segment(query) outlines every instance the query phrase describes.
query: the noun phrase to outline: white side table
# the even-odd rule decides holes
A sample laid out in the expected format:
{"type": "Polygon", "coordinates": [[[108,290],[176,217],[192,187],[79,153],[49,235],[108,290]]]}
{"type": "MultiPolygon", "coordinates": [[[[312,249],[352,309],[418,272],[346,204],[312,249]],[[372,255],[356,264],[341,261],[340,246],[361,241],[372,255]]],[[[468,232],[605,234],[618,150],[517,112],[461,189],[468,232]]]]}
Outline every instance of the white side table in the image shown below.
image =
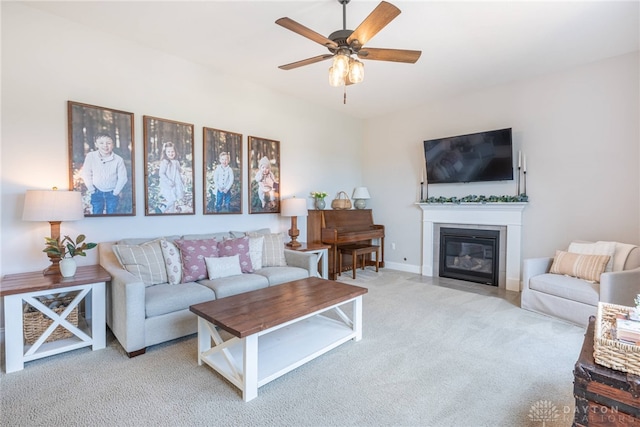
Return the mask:
{"type": "Polygon", "coordinates": [[[330,245],[301,242],[301,246],[297,247],[293,247],[285,246],[286,249],[303,252],[315,253],[318,257],[319,266],[318,271],[318,276],[324,279],[328,279],[328,250],[331,246],[330,245]]]}
{"type": "Polygon", "coordinates": [[[103,349],[106,345],[105,296],[105,285],[112,277],[99,265],[78,267],[75,277],[65,278],[59,275],[44,275],[40,272],[6,275],[0,285],[0,296],[4,298],[5,334],[5,372],[9,373],[22,370],[25,362],[88,346],[94,350],[103,349]],[[25,343],[23,332],[24,319],[23,314],[24,304],[28,304],[54,321],[33,344],[25,343]],[[62,293],[71,293],[76,296],[60,315],[42,303],[38,297],[61,294],[62,293]],[[73,333],[71,337],[48,342],[44,342],[59,325],[73,333]],[[84,300],[84,316],[78,316],[78,327],[67,321],[67,315],[84,300]]]}

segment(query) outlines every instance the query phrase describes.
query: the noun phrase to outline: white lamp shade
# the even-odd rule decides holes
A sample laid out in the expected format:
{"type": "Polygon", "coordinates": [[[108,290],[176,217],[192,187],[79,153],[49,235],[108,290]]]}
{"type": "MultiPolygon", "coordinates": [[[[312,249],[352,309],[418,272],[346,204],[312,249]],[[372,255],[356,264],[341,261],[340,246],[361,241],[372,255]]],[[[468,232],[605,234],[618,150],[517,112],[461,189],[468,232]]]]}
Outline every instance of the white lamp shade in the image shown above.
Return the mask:
{"type": "Polygon", "coordinates": [[[287,217],[308,216],[307,204],[306,200],[297,198],[293,198],[287,199],[282,200],[282,208],[281,215],[287,217]]]}
{"type": "Polygon", "coordinates": [[[370,199],[370,196],[367,187],[356,187],[353,192],[352,199],[370,199]]]}
{"type": "Polygon", "coordinates": [[[81,193],[74,191],[46,190],[27,190],[25,197],[23,216],[23,220],[28,221],[71,221],[83,219],[84,215],[82,204],[81,193]]]}

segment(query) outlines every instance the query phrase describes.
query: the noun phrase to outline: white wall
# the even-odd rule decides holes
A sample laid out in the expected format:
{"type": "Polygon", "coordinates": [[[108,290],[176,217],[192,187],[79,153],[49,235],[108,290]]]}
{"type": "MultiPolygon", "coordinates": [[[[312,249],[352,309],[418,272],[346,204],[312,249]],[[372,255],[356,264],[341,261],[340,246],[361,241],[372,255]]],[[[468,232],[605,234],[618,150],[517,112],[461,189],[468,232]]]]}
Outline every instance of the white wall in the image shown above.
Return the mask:
{"type": "MultiPolygon", "coordinates": [[[[513,127],[514,151],[522,150],[527,156],[527,190],[530,200],[523,217],[523,257],[551,256],[556,249],[566,248],[571,239],[612,240],[638,244],[640,240],[640,118],[639,57],[637,53],[614,58],[527,81],[495,87],[427,105],[417,109],[368,121],[366,131],[363,170],[363,184],[368,186],[373,198],[368,205],[374,209],[376,222],[386,225],[387,246],[385,256],[390,266],[418,272],[420,263],[421,211],[411,203],[418,200],[421,171],[424,166],[423,140],[507,127],[513,127]],[[391,250],[391,243],[396,243],[396,250],[391,250]]],[[[442,184],[429,186],[429,196],[516,195],[516,182],[500,183],[442,184]]]]}
{"type": "MultiPolygon", "coordinates": [[[[639,55],[627,55],[531,80],[470,93],[363,123],[234,78],[215,74],[199,66],[90,29],[16,3],[2,3],[2,203],[0,275],[44,268],[48,262],[41,250],[50,226],[43,224],[20,221],[24,191],[32,188],[67,187],[68,173],[66,100],[72,100],[136,113],[136,217],[93,218],[62,224],[62,233],[86,233],[93,242],[132,236],[152,236],[179,230],[184,233],[268,226],[286,231],[289,221],[276,215],[248,215],[245,186],[244,215],[202,215],[202,197],[196,197],[196,216],[145,217],[142,158],[142,114],[195,124],[195,154],[202,153],[202,126],[241,132],[245,137],[252,135],[281,141],[282,184],[283,196],[307,196],[309,191],[324,190],[331,194],[363,184],[369,187],[375,222],[386,225],[387,243],[397,243],[395,252],[386,247],[387,265],[417,271],[420,263],[420,210],[413,205],[419,194],[418,182],[423,164],[422,140],[504,127],[513,127],[515,149],[526,152],[529,169],[527,188],[531,201],[524,214],[523,256],[547,256],[573,239],[602,239],[640,243],[639,55]],[[340,127],[338,136],[331,130],[340,127]]],[[[515,194],[514,182],[429,186],[430,195],[515,194]]],[[[202,160],[196,156],[196,194],[202,194],[202,160]]],[[[95,263],[97,254],[93,250],[83,263],[95,263]]],[[[300,219],[301,236],[306,235],[306,220],[300,219]]]]}
{"type": "MultiPolygon", "coordinates": [[[[28,223],[21,220],[24,193],[26,189],[68,188],[67,100],[127,111],[135,114],[135,160],[136,216],[92,218],[62,224],[62,234],[85,233],[90,241],[98,242],[127,237],[210,231],[239,230],[264,227],[285,231],[290,227],[290,220],[274,214],[248,214],[246,175],[242,215],[202,215],[202,126],[211,127],[244,134],[243,153],[247,157],[247,136],[257,136],[281,141],[281,197],[308,197],[310,191],[324,190],[331,193],[360,184],[360,150],[363,132],[361,122],[231,77],[213,73],[198,65],[113,37],[19,4],[4,2],[2,9],[2,202],[0,275],[42,269],[49,264],[43,252],[44,236],[50,235],[49,223],[28,223]],[[156,217],[144,217],[144,197],[142,115],[148,115],[195,124],[195,215],[156,217]],[[332,130],[337,127],[342,130],[337,134],[332,130]]],[[[78,259],[80,264],[97,263],[97,251],[93,250],[85,259],[78,259]]],[[[306,235],[306,221],[301,217],[298,222],[302,237],[306,235]]]]}

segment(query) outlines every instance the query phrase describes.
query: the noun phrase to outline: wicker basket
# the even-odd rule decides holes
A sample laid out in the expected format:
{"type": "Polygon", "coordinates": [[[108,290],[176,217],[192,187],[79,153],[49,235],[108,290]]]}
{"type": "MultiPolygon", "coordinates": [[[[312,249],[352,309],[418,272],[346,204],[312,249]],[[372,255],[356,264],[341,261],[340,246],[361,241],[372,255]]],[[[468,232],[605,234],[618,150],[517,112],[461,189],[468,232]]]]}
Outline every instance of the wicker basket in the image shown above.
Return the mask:
{"type": "MultiPolygon", "coordinates": [[[[24,339],[27,344],[34,344],[38,339],[53,322],[53,320],[28,304],[26,310],[23,314],[23,323],[24,339]]],[[[44,299],[40,301],[47,306],[59,301],[60,305],[52,310],[59,315],[64,311],[73,300],[75,296],[66,296],[50,299],[44,299]]],[[[49,342],[71,337],[74,334],[62,326],[58,326],[53,332],[44,342],[49,342]]],[[[75,326],[78,326],[78,307],[77,305],[65,319],[75,326]]]]}
{"type": "Polygon", "coordinates": [[[631,307],[603,303],[599,303],[597,317],[595,325],[594,344],[594,359],[596,363],[620,371],[640,375],[640,346],[623,343],[612,338],[611,330],[616,327],[616,315],[627,315],[631,309],[631,307]]]}
{"type": "Polygon", "coordinates": [[[331,205],[332,209],[339,210],[347,209],[351,209],[352,206],[351,201],[348,196],[344,191],[340,191],[336,196],[336,198],[332,201],[331,205]]]}

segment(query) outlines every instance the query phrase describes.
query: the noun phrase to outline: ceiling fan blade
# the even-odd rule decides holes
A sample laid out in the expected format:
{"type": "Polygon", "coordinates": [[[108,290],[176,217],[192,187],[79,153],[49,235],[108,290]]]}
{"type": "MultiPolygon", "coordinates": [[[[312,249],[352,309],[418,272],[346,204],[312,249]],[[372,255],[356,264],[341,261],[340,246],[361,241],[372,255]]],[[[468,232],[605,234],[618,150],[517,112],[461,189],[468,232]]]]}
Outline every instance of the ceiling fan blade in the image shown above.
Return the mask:
{"type": "Polygon", "coordinates": [[[382,1],[365,19],[347,39],[347,43],[350,44],[357,39],[360,46],[364,45],[396,17],[401,13],[400,9],[388,2],[382,1]]]}
{"type": "Polygon", "coordinates": [[[319,62],[333,57],[333,54],[324,54],[322,55],[316,56],[292,63],[279,66],[278,68],[285,70],[289,70],[303,66],[319,62]]]}
{"type": "Polygon", "coordinates": [[[364,48],[357,54],[359,58],[369,60],[376,60],[397,62],[410,63],[415,63],[421,55],[421,51],[410,50],[375,48],[364,48]]]}
{"type": "Polygon", "coordinates": [[[275,23],[298,34],[324,46],[333,48],[337,48],[338,46],[335,42],[320,34],[298,23],[287,17],[283,17],[275,21],[275,23]]]}

